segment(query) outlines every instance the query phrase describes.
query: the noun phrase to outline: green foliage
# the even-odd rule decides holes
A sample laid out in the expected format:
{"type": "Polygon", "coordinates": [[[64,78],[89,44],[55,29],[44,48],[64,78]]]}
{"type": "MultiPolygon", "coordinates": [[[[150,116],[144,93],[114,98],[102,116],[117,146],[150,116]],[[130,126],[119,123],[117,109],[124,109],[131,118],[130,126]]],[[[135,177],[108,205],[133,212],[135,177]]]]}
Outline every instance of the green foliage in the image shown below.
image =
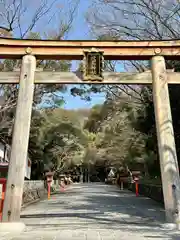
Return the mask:
{"type": "MultiPolygon", "coordinates": [[[[3,97],[4,101],[1,105],[0,112],[0,126],[1,124],[0,132],[0,136],[5,139],[9,139],[7,143],[11,143],[12,132],[13,122],[18,93],[18,86],[10,84],[6,85],[1,84],[0,87],[1,96],[3,97]]],[[[43,84],[35,86],[33,106],[34,109],[47,107],[50,108],[54,108],[61,107],[64,102],[62,95],[67,89],[65,85],[59,84],[43,84]]],[[[45,61],[37,61],[37,68],[42,68],[45,72],[46,70],[53,71],[70,71],[71,65],[71,61],[59,61],[47,60],[45,61]]],[[[21,60],[13,60],[7,59],[2,61],[1,62],[0,71],[11,71],[15,68],[21,68],[21,60]]],[[[35,39],[41,39],[40,33],[34,32],[29,32],[26,38],[35,39]]]]}
{"type": "Polygon", "coordinates": [[[86,132],[82,130],[81,118],[82,116],[75,111],[66,110],[59,108],[54,110],[46,109],[39,111],[34,112],[32,119],[29,146],[29,153],[33,162],[34,166],[35,166],[33,170],[34,178],[42,177],[45,170],[49,170],[54,171],[58,174],[62,171],[64,171],[70,167],[78,165],[82,163],[82,161],[84,150],[88,143],[87,140],[86,132]],[[36,168],[38,164],[39,168],[36,168]]]}
{"type": "Polygon", "coordinates": [[[95,144],[96,148],[94,160],[94,164],[101,163],[101,165],[107,168],[111,166],[127,171],[127,169],[134,170],[139,170],[146,175],[154,176],[159,175],[159,164],[157,154],[156,138],[154,124],[154,117],[153,106],[151,98],[152,94],[150,88],[146,87],[141,89],[142,104],[141,105],[134,103],[133,99],[126,94],[122,99],[106,100],[103,105],[92,108],[89,117],[84,126],[89,131],[96,134],[96,139],[95,144]]]}
{"type": "MultiPolygon", "coordinates": [[[[154,1],[142,0],[135,1],[131,0],[125,1],[108,1],[94,0],[92,5],[89,9],[87,16],[88,23],[89,23],[94,34],[100,39],[105,36],[104,39],[114,36],[119,39],[127,40],[152,40],[175,39],[179,39],[179,26],[180,17],[179,19],[180,10],[178,1],[158,1],[154,5],[154,1]]],[[[142,150],[142,157],[144,160],[146,171],[148,173],[152,176],[160,176],[160,172],[157,145],[157,139],[154,118],[154,112],[152,98],[152,92],[151,88],[142,86],[141,88],[140,95],[141,99],[139,107],[136,112],[136,117],[131,119],[130,121],[135,132],[139,133],[145,141],[145,146],[142,150]]],[[[180,123],[179,119],[180,113],[179,86],[169,86],[169,88],[174,130],[178,159],[180,159],[180,123]]],[[[131,69],[134,68],[138,71],[144,71],[150,68],[150,62],[134,61],[127,62],[126,60],[125,66],[131,69]]],[[[178,72],[180,71],[180,65],[178,61],[166,61],[166,65],[168,69],[173,69],[178,72]]]]}

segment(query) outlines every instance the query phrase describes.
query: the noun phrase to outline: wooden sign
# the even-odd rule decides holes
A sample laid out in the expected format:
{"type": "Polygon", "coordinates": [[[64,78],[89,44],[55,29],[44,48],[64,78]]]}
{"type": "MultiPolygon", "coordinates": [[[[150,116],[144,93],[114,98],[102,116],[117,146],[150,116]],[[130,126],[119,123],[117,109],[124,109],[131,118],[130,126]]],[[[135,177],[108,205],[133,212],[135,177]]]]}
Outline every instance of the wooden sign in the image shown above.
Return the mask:
{"type": "Polygon", "coordinates": [[[95,49],[91,49],[91,51],[84,51],[84,56],[83,73],[83,80],[88,81],[102,81],[103,79],[103,64],[104,60],[103,56],[103,52],[98,51],[95,49]]]}

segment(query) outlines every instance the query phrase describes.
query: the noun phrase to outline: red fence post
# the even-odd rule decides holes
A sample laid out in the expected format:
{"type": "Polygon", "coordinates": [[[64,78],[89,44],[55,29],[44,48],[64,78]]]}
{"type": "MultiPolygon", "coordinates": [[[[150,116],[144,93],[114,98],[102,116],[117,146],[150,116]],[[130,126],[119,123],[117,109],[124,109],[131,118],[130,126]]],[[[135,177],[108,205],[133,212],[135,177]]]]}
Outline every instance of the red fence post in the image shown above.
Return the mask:
{"type": "Polygon", "coordinates": [[[50,199],[51,191],[51,182],[46,183],[48,184],[48,199],[50,199]]]}
{"type": "Polygon", "coordinates": [[[134,179],[135,185],[135,187],[136,197],[140,196],[139,195],[139,188],[138,184],[139,178],[135,177],[134,179]]]}
{"type": "Polygon", "coordinates": [[[2,192],[0,192],[0,221],[2,221],[2,216],[4,201],[5,197],[6,185],[6,179],[4,178],[0,178],[0,184],[2,187],[2,192]]]}
{"type": "Polygon", "coordinates": [[[53,178],[54,172],[46,172],[45,175],[47,180],[47,184],[48,190],[47,188],[48,192],[48,199],[50,199],[51,193],[51,184],[53,180],[53,178]]]}
{"type": "Polygon", "coordinates": [[[136,188],[136,195],[138,198],[139,195],[138,182],[135,182],[136,188]]]}

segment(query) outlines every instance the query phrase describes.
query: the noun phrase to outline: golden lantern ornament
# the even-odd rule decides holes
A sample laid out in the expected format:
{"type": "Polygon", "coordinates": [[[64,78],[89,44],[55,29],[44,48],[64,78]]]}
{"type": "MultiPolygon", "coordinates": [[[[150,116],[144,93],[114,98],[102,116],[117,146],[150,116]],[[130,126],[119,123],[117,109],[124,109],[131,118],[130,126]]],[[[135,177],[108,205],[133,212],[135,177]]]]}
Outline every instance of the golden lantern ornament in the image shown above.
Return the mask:
{"type": "Polygon", "coordinates": [[[86,81],[103,81],[103,71],[104,61],[103,52],[98,50],[94,48],[92,48],[92,49],[88,51],[84,51],[83,68],[83,80],[86,81]]]}

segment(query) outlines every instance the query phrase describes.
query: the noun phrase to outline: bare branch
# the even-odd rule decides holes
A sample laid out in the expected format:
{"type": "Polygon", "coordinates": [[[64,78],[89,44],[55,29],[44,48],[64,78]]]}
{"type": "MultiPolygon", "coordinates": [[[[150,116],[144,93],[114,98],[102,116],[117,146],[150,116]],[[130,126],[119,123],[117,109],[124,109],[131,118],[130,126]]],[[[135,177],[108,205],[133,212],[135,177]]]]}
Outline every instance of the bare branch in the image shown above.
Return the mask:
{"type": "Polygon", "coordinates": [[[178,38],[180,29],[179,25],[180,21],[179,14],[180,16],[180,7],[178,2],[174,0],[171,1],[167,0],[155,1],[157,2],[146,0],[124,0],[126,1],[114,0],[109,1],[101,0],[93,0],[94,3],[91,8],[91,12],[88,16],[88,20],[90,23],[94,32],[98,34],[99,29],[100,30],[100,34],[104,32],[110,32],[114,31],[119,34],[119,38],[142,39],[151,39],[178,38]]]}

